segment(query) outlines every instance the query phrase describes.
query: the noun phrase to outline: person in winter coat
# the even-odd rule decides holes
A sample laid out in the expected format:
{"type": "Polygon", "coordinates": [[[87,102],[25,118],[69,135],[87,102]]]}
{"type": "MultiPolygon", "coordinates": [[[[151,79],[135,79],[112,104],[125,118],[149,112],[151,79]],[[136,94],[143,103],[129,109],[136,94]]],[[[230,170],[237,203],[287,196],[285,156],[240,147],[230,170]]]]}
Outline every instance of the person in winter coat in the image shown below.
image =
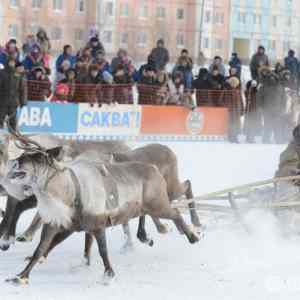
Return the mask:
{"type": "Polygon", "coordinates": [[[16,130],[17,122],[16,113],[18,107],[23,107],[27,102],[27,88],[26,83],[23,76],[16,72],[16,61],[10,57],[4,70],[0,70],[0,128],[4,128],[4,122],[7,116],[9,117],[9,123],[12,128],[16,130]]]}
{"type": "Polygon", "coordinates": [[[116,102],[124,104],[132,104],[133,100],[132,91],[132,87],[131,85],[133,82],[132,76],[128,73],[128,69],[125,64],[121,64],[119,65],[118,65],[114,73],[113,74],[115,84],[120,85],[116,87],[115,88],[115,98],[116,102]]]}
{"type": "Polygon", "coordinates": [[[87,45],[88,48],[91,48],[91,54],[93,58],[96,58],[96,55],[98,51],[102,51],[100,52],[105,53],[105,50],[103,45],[100,41],[98,37],[99,36],[96,36],[92,37],[87,45]]]}
{"type": "Polygon", "coordinates": [[[50,40],[47,35],[47,32],[42,28],[41,27],[38,31],[36,36],[37,42],[41,50],[41,52],[43,56],[43,62],[44,67],[49,68],[50,66],[50,55],[51,45],[50,40]]]}
{"type": "Polygon", "coordinates": [[[93,62],[93,63],[98,65],[99,67],[99,73],[101,77],[105,71],[110,73],[110,65],[106,59],[105,57],[105,53],[103,51],[99,50],[96,54],[96,56],[93,62]]]}
{"type": "Polygon", "coordinates": [[[64,61],[68,61],[70,64],[71,68],[74,68],[76,63],[76,57],[77,56],[73,55],[73,50],[71,45],[65,45],[63,48],[63,53],[59,55],[56,61],[56,72],[60,73],[64,73],[64,70],[61,69],[61,67],[64,62],[64,61]]]}
{"type": "Polygon", "coordinates": [[[293,50],[289,50],[288,55],[289,56],[285,57],[284,62],[285,67],[290,71],[292,84],[292,89],[297,90],[299,89],[299,82],[300,72],[299,67],[300,69],[300,64],[299,60],[295,57],[295,51],[293,50]]]}
{"type": "Polygon", "coordinates": [[[189,55],[188,50],[184,49],[181,52],[181,56],[178,58],[177,63],[173,71],[173,73],[178,72],[178,71],[183,73],[184,83],[185,89],[191,90],[192,88],[193,75],[192,71],[193,67],[193,63],[192,59],[189,55]]]}
{"type": "Polygon", "coordinates": [[[14,39],[10,39],[8,43],[6,44],[5,48],[0,51],[0,63],[4,65],[6,65],[9,59],[13,59],[17,62],[16,63],[20,61],[20,52],[17,46],[17,41],[14,39]]]}
{"type": "Polygon", "coordinates": [[[36,37],[32,34],[28,34],[30,35],[27,35],[26,39],[22,47],[23,54],[24,56],[28,55],[31,51],[32,47],[36,44],[37,44],[37,42],[36,37]]]}
{"type": "Polygon", "coordinates": [[[237,53],[232,53],[232,56],[229,62],[229,66],[232,68],[235,68],[237,71],[237,75],[240,79],[241,78],[242,64],[240,58],[239,58],[237,53]]]}
{"type": "Polygon", "coordinates": [[[265,49],[263,46],[259,46],[257,51],[258,52],[253,55],[251,60],[250,65],[251,76],[253,80],[258,80],[259,78],[259,69],[262,67],[268,67],[269,65],[269,61],[268,57],[265,53],[265,49]]]}
{"type": "Polygon", "coordinates": [[[117,57],[113,58],[112,62],[111,63],[111,72],[113,75],[117,72],[116,71],[120,66],[121,65],[123,66],[125,71],[128,75],[130,78],[134,73],[135,69],[128,55],[127,51],[123,49],[119,49],[118,54],[117,52],[117,57]]]}
{"type": "Polygon", "coordinates": [[[168,63],[170,59],[169,53],[167,49],[165,48],[163,39],[161,39],[157,41],[157,47],[153,49],[152,50],[150,54],[150,60],[154,62],[156,70],[159,71],[163,71],[168,63]]]}
{"type": "Polygon", "coordinates": [[[193,89],[200,90],[207,90],[212,89],[212,85],[210,80],[208,79],[210,78],[209,71],[205,68],[200,68],[198,75],[198,76],[193,82],[193,89]]]}
{"type": "Polygon", "coordinates": [[[212,74],[213,72],[213,70],[218,69],[218,73],[224,77],[225,77],[226,70],[224,65],[223,62],[222,58],[219,56],[215,56],[213,61],[211,65],[209,67],[209,73],[212,74]]]}
{"type": "Polygon", "coordinates": [[[283,177],[299,175],[300,173],[300,125],[298,125],[293,131],[293,140],[281,154],[280,156],[280,160],[278,169],[275,174],[275,177],[283,177]]]}
{"type": "Polygon", "coordinates": [[[44,64],[43,55],[39,46],[37,44],[33,46],[31,51],[30,54],[26,56],[23,62],[26,72],[29,73],[31,72],[33,68],[38,67],[45,67],[44,64]]]}
{"type": "Polygon", "coordinates": [[[211,73],[209,78],[212,88],[212,89],[217,90],[223,89],[224,87],[225,81],[225,77],[220,73],[219,68],[220,67],[216,66],[212,69],[212,73],[211,73]]]}
{"type": "Polygon", "coordinates": [[[37,67],[32,70],[28,76],[28,99],[32,101],[44,101],[51,96],[51,83],[47,75],[47,74],[46,70],[42,67],[37,67]]]}

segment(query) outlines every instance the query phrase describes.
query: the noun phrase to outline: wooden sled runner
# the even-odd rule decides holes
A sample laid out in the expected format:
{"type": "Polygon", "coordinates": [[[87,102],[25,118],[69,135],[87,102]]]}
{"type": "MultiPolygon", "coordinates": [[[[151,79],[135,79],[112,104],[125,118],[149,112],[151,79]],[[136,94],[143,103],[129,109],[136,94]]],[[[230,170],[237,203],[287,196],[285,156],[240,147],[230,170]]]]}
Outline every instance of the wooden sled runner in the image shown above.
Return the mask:
{"type": "Polygon", "coordinates": [[[300,206],[300,189],[292,194],[283,195],[279,195],[278,190],[278,183],[298,181],[300,179],[300,175],[296,176],[280,177],[238,186],[199,196],[189,200],[181,199],[173,202],[172,207],[179,209],[186,209],[188,204],[192,202],[196,202],[196,210],[205,210],[225,212],[235,212],[244,210],[248,210],[252,208],[267,208],[272,209],[291,208],[300,206]],[[267,201],[254,201],[251,204],[251,194],[265,191],[269,191],[267,195],[268,199],[267,201]],[[211,201],[215,202],[220,200],[229,201],[230,206],[208,203],[211,201]],[[242,203],[237,203],[239,199],[242,203]]]}

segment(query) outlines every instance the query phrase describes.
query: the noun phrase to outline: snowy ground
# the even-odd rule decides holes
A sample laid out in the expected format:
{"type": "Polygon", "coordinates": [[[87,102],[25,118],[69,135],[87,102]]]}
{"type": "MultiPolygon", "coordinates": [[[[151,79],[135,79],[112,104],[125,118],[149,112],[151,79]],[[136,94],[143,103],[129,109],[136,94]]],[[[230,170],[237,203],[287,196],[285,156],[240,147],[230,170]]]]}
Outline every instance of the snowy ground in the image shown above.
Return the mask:
{"type": "MultiPolygon", "coordinates": [[[[234,222],[213,222],[213,216],[202,216],[207,226],[205,238],[198,245],[191,245],[173,229],[167,236],[161,236],[156,233],[150,221],[148,227],[155,242],[154,248],[149,248],[135,241],[135,251],[126,255],[119,252],[124,239],[119,227],[108,231],[110,256],[117,275],[116,281],[109,287],[101,285],[103,268],[95,247],[93,253],[93,263],[90,268],[82,267],[81,262],[83,247],[83,234],[74,235],[53,253],[45,264],[36,267],[32,273],[30,285],[25,287],[15,287],[3,282],[6,278],[14,275],[23,268],[25,257],[31,254],[38,241],[38,236],[32,244],[17,244],[7,253],[0,253],[0,300],[32,299],[55,300],[99,299],[112,300],[127,299],[188,300],[201,299],[205,300],[228,299],[232,300],[277,299],[300,299],[300,238],[293,236],[283,237],[273,217],[261,212],[254,212],[246,218],[253,228],[251,236],[247,235],[241,226],[234,222]]],[[[204,144],[171,143],[170,145],[178,155],[182,179],[191,178],[196,195],[235,185],[272,177],[274,173],[283,146],[204,144]]],[[[30,219],[31,214],[26,214],[17,230],[21,232],[30,219]]],[[[133,231],[137,228],[134,221],[131,226],[133,231]]]]}

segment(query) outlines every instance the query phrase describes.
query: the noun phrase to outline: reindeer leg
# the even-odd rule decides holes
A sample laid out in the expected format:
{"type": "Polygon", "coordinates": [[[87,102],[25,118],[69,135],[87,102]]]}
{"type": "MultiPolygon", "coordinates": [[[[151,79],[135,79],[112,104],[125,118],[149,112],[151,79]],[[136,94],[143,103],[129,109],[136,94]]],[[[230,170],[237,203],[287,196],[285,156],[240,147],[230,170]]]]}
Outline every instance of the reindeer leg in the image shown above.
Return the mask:
{"type": "Polygon", "coordinates": [[[85,236],[85,242],[84,257],[87,266],[90,266],[91,256],[91,250],[93,242],[93,236],[88,233],[86,233],[85,236]]]}
{"type": "Polygon", "coordinates": [[[133,250],[134,246],[133,247],[133,242],[131,233],[129,224],[128,222],[122,225],[123,229],[126,239],[125,243],[122,248],[121,251],[123,253],[125,253],[129,251],[133,250]]]}
{"type": "MultiPolygon", "coordinates": [[[[192,224],[196,227],[201,229],[202,225],[200,222],[198,214],[197,214],[195,202],[193,202],[188,205],[189,207],[191,219],[192,224]]],[[[190,180],[186,180],[183,184],[184,189],[185,191],[185,195],[187,199],[192,199],[194,198],[192,190],[192,186],[190,180]]]]}
{"type": "Polygon", "coordinates": [[[161,234],[167,234],[169,230],[168,229],[167,225],[162,223],[158,218],[156,218],[152,217],[153,223],[155,224],[157,231],[161,234]]]}
{"type": "Polygon", "coordinates": [[[41,227],[42,225],[42,221],[40,215],[37,213],[34,218],[32,222],[28,228],[24,233],[17,236],[17,241],[20,242],[30,242],[32,241],[35,234],[41,227]]]}
{"type": "Polygon", "coordinates": [[[34,254],[31,260],[24,270],[14,278],[6,280],[6,281],[17,285],[28,284],[29,282],[29,277],[31,272],[33,268],[46,253],[50,246],[55,236],[60,232],[59,228],[55,226],[55,227],[48,224],[46,224],[43,228],[40,242],[34,253],[34,254]]]}
{"type": "Polygon", "coordinates": [[[8,198],[7,207],[3,221],[0,227],[0,235],[2,241],[0,243],[0,249],[5,251],[9,249],[10,245],[14,242],[15,238],[16,226],[18,221],[20,217],[23,212],[32,208],[36,207],[37,202],[36,198],[33,196],[22,201],[18,201],[11,197],[8,198]],[[4,222],[5,226],[2,226],[4,222]]]}
{"type": "Polygon", "coordinates": [[[112,280],[115,276],[115,273],[112,268],[108,255],[107,246],[105,229],[101,230],[100,230],[94,233],[94,235],[97,241],[99,252],[100,255],[103,261],[103,262],[105,269],[103,280],[103,284],[106,285],[108,285],[112,280]]]}
{"type": "Polygon", "coordinates": [[[139,224],[138,228],[137,237],[141,242],[150,246],[151,248],[154,245],[154,241],[153,240],[148,238],[147,233],[145,229],[145,215],[139,218],[139,224]]]}

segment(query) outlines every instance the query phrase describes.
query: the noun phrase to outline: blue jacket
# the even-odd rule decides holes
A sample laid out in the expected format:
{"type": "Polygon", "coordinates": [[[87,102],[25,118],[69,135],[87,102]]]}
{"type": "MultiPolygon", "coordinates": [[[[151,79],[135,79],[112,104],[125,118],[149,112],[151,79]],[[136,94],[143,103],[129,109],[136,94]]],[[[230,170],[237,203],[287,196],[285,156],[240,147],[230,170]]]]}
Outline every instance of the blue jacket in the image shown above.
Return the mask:
{"type": "Polygon", "coordinates": [[[57,58],[56,63],[56,71],[59,72],[60,72],[60,70],[62,63],[66,60],[68,60],[70,62],[71,66],[71,68],[74,68],[76,63],[76,56],[62,54],[57,58]]]}
{"type": "Polygon", "coordinates": [[[293,76],[298,76],[299,74],[299,62],[297,58],[293,56],[288,56],[284,59],[285,65],[285,67],[290,71],[293,76]]]}
{"type": "Polygon", "coordinates": [[[241,75],[242,65],[241,61],[238,57],[234,57],[230,60],[229,65],[232,68],[236,68],[239,76],[241,75]]]}

